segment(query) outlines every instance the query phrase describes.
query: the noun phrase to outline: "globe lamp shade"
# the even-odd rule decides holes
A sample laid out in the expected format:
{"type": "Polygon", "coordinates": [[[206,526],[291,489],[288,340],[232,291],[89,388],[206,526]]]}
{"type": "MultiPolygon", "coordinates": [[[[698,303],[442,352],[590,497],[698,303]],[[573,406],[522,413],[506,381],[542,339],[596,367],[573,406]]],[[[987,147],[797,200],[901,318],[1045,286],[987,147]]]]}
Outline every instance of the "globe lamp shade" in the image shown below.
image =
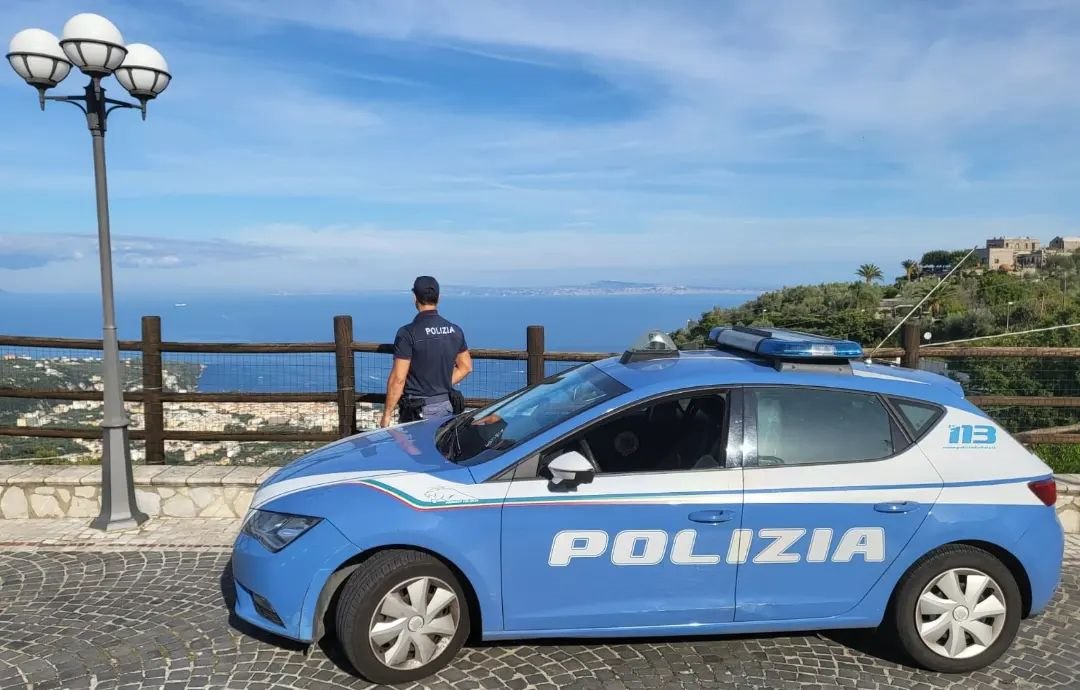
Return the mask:
{"type": "Polygon", "coordinates": [[[99,15],[85,13],[73,16],[64,26],[59,44],[69,60],[85,74],[92,77],[102,77],[110,74],[122,64],[127,52],[120,32],[109,20],[99,15]]]}
{"type": "Polygon", "coordinates": [[[144,102],[155,98],[169,85],[171,78],[166,61],[157,50],[146,44],[135,43],[127,46],[127,54],[121,65],[116,69],[114,76],[125,89],[134,97],[144,102]]]}
{"type": "Polygon", "coordinates": [[[60,47],[57,37],[46,31],[39,29],[26,29],[15,34],[9,45],[9,51],[6,56],[13,69],[28,83],[43,90],[54,87],[67,76],[71,68],[71,64],[60,47]]]}

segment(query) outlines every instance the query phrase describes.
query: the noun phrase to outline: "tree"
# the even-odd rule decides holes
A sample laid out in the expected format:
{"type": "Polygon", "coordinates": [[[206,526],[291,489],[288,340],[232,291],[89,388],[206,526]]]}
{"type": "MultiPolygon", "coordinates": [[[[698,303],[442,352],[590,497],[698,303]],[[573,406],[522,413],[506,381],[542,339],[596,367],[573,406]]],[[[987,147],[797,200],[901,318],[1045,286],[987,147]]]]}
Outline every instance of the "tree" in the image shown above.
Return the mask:
{"type": "Polygon", "coordinates": [[[920,267],[919,263],[912,259],[907,259],[901,262],[901,264],[905,271],[905,274],[908,282],[912,281],[913,277],[919,273],[920,267]]]}
{"type": "Polygon", "coordinates": [[[927,299],[923,304],[932,316],[939,316],[963,309],[960,291],[955,283],[937,283],[922,290],[922,296],[937,288],[927,299]]]}
{"type": "Polygon", "coordinates": [[[947,269],[951,268],[957,264],[968,254],[968,250],[939,250],[930,251],[923,254],[920,263],[922,267],[935,267],[941,269],[947,269]]]}
{"type": "Polygon", "coordinates": [[[883,278],[883,274],[880,268],[874,264],[864,264],[859,267],[855,274],[862,278],[867,285],[869,285],[883,278]]]}

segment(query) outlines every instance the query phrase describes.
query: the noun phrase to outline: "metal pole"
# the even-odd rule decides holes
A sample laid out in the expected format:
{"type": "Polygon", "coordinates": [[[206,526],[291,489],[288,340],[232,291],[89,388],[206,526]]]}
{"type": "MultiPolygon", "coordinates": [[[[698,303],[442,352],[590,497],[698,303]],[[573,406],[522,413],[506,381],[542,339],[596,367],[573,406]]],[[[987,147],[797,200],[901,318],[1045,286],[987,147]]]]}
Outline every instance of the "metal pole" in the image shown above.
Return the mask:
{"type": "Polygon", "coordinates": [[[101,508],[101,512],[91,523],[91,527],[107,531],[135,527],[147,520],[148,516],[139,510],[135,499],[128,428],[129,421],[122,403],[119,351],[114,306],[111,249],[104,142],[106,127],[106,106],[104,92],[96,76],[86,88],[87,121],[92,136],[95,180],[103,313],[103,366],[104,400],[101,508]]]}

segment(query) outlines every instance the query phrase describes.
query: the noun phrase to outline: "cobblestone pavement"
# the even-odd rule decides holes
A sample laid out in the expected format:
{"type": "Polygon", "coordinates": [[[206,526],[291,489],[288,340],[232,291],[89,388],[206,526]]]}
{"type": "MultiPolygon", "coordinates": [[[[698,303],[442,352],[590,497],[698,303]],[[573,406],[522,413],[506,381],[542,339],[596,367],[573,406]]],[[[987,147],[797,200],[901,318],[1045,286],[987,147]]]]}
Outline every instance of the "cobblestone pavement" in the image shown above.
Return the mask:
{"type": "Polygon", "coordinates": [[[52,518],[48,519],[17,519],[0,521],[0,549],[51,547],[75,550],[88,548],[97,549],[193,549],[230,547],[242,524],[238,518],[157,518],[146,521],[139,529],[114,532],[104,532],[88,527],[89,520],[85,518],[52,518]]]}
{"type": "MultiPolygon", "coordinates": [[[[369,685],[347,673],[332,645],[305,653],[299,646],[260,633],[228,617],[228,548],[220,546],[182,547],[199,530],[210,543],[228,542],[234,523],[206,524],[183,520],[153,528],[164,544],[145,544],[149,534],[101,539],[93,550],[80,546],[78,525],[48,539],[54,545],[28,545],[33,529],[0,523],[0,599],[0,689],[49,689],[233,688],[251,690],[274,688],[365,688],[369,685]],[[22,540],[10,538],[21,528],[22,540]]],[[[452,665],[418,687],[443,688],[739,688],[1019,688],[1080,687],[1080,537],[1070,536],[1063,584],[1048,612],[1024,624],[1012,650],[989,669],[961,678],[917,671],[892,661],[890,651],[877,649],[867,632],[653,640],[600,644],[570,642],[483,645],[464,650],[452,665]]]]}

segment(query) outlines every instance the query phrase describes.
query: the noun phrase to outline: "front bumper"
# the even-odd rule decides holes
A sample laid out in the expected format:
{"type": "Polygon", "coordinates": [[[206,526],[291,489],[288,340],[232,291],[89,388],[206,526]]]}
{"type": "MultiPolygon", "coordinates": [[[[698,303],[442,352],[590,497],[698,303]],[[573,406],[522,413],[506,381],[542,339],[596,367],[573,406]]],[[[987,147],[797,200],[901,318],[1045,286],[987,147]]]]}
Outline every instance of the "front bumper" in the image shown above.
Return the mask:
{"type": "Polygon", "coordinates": [[[313,642],[314,616],[319,596],[330,575],[345,561],[357,553],[358,549],[327,520],[323,520],[277,553],[270,552],[255,539],[243,533],[237,537],[232,554],[232,571],[236,589],[235,613],[240,618],[264,630],[303,642],[313,642]]]}

